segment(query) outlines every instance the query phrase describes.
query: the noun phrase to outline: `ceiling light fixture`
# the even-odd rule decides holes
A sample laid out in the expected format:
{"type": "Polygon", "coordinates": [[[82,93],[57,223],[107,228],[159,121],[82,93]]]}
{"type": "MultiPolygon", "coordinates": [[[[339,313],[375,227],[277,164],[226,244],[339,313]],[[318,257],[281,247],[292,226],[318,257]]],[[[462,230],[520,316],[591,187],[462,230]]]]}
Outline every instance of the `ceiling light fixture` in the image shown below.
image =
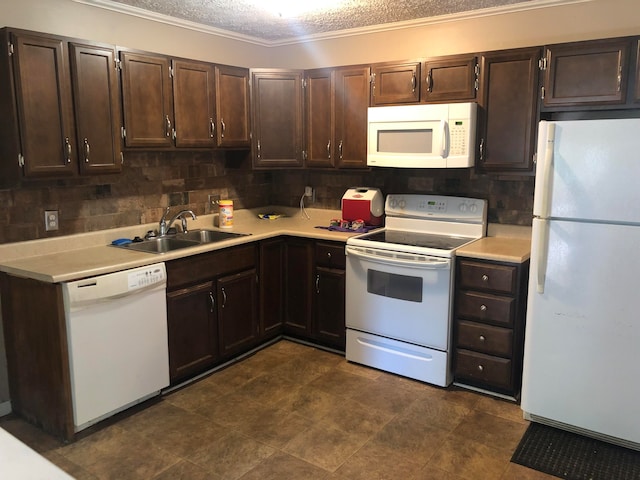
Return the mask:
{"type": "Polygon", "coordinates": [[[336,9],[346,2],[343,0],[308,0],[304,1],[298,0],[251,0],[252,4],[275,16],[286,18],[293,18],[320,11],[327,11],[336,9]]]}

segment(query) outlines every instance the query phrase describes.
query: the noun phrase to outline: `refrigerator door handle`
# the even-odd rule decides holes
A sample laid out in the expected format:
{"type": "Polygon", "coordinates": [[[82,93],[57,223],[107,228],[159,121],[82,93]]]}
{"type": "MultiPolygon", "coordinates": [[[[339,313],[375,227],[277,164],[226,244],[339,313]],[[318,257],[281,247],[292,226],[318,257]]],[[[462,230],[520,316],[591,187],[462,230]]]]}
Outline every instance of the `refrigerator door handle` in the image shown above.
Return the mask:
{"type": "Polygon", "coordinates": [[[556,125],[553,123],[547,123],[547,134],[543,166],[542,202],[541,204],[540,217],[546,219],[550,213],[550,207],[549,209],[552,186],[552,182],[554,167],[554,153],[555,131],[556,125]]]}
{"type": "Polygon", "coordinates": [[[545,219],[539,219],[540,227],[538,233],[538,237],[537,241],[538,245],[537,252],[538,252],[537,259],[537,291],[539,294],[543,294],[544,290],[546,275],[546,270],[548,254],[549,232],[549,220],[545,219]]]}

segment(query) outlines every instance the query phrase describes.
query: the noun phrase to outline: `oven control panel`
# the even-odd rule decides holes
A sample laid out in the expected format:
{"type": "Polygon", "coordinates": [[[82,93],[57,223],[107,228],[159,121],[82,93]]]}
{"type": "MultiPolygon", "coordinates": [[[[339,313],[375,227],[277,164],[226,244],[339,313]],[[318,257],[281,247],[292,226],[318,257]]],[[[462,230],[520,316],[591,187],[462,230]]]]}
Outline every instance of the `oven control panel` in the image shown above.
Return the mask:
{"type": "Polygon", "coordinates": [[[418,217],[439,218],[445,220],[483,221],[481,220],[486,217],[486,200],[472,198],[431,195],[397,194],[391,194],[387,196],[385,207],[385,212],[387,216],[409,217],[418,217]]]}

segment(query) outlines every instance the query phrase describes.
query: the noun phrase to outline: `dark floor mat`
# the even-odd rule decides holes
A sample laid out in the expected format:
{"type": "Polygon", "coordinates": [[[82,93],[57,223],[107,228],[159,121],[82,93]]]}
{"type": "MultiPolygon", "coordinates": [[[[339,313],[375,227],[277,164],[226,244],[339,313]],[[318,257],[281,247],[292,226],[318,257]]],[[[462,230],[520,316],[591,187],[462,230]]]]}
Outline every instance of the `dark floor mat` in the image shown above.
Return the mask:
{"type": "Polygon", "coordinates": [[[640,480],[640,452],[629,449],[536,423],[531,423],[521,440],[511,459],[512,462],[564,479],[573,480],[640,480]]]}

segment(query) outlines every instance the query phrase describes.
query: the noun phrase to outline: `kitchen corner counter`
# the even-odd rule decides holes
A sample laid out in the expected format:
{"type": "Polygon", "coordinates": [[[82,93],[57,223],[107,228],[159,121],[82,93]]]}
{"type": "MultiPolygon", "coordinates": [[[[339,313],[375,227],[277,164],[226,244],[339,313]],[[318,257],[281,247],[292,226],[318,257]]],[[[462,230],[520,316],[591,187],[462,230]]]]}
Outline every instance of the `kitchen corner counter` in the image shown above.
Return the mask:
{"type": "Polygon", "coordinates": [[[516,263],[522,263],[529,259],[531,242],[529,238],[511,237],[506,237],[498,236],[496,237],[484,237],[456,250],[456,256],[516,263]]]}
{"type": "MultiPolygon", "coordinates": [[[[234,214],[234,227],[224,231],[249,235],[160,254],[138,252],[110,246],[111,241],[120,238],[131,238],[144,235],[146,231],[156,228],[157,223],[88,233],[0,245],[0,271],[14,275],[52,283],[71,281],[166,261],[261,240],[281,235],[296,236],[333,241],[344,242],[356,233],[331,231],[317,226],[328,226],[331,219],[340,217],[340,211],[316,209],[307,209],[310,218],[306,218],[297,208],[266,207],[258,209],[237,210],[234,214]],[[275,220],[265,220],[258,218],[258,213],[275,211],[285,215],[275,220]]],[[[190,229],[218,229],[215,225],[217,215],[206,215],[188,223],[190,229]]]]}

